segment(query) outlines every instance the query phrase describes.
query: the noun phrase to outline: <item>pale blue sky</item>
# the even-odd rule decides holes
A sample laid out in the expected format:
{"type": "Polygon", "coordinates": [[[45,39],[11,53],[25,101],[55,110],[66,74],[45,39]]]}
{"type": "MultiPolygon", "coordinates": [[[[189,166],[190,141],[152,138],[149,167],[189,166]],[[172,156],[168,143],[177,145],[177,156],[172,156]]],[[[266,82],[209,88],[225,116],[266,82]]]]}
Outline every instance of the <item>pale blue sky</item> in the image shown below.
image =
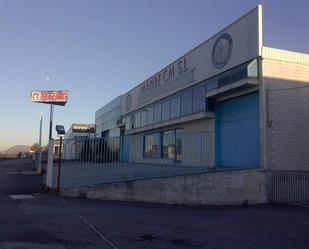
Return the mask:
{"type": "Polygon", "coordinates": [[[127,91],[194,47],[198,45],[236,19],[262,2],[264,14],[264,45],[309,53],[309,19],[308,14],[309,2],[304,0],[287,1],[271,0],[267,1],[247,0],[98,0],[0,0],[0,80],[1,92],[0,105],[1,111],[0,134],[0,151],[16,144],[32,144],[38,140],[39,116],[41,111],[44,112],[43,143],[47,143],[49,115],[49,105],[30,103],[30,91],[34,89],[69,89],[69,101],[65,107],[55,107],[54,124],[64,124],[67,130],[72,123],[94,123],[95,111],[118,95],[127,91]],[[49,82],[45,77],[50,77],[49,82]]]}

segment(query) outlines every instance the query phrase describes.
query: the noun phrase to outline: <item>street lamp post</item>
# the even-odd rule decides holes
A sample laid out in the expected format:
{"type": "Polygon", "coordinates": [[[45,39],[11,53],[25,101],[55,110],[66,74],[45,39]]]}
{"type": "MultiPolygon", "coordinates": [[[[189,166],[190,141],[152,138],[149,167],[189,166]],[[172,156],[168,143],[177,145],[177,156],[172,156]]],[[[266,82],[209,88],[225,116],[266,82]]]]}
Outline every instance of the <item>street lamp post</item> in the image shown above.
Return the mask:
{"type": "Polygon", "coordinates": [[[63,125],[56,125],[55,129],[56,127],[57,134],[60,138],[59,156],[58,161],[58,167],[57,184],[57,192],[59,195],[60,191],[60,186],[61,170],[62,154],[63,138],[63,137],[65,134],[65,130],[63,125]]]}

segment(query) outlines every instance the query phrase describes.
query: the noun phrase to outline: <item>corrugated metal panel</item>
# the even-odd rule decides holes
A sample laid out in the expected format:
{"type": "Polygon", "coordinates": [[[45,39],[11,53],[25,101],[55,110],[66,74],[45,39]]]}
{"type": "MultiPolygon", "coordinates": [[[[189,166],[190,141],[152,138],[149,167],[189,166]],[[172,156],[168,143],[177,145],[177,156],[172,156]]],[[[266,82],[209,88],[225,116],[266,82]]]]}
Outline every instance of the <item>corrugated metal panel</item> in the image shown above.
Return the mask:
{"type": "Polygon", "coordinates": [[[216,127],[217,125],[216,140],[217,166],[230,167],[240,167],[244,168],[249,167],[256,167],[260,166],[260,154],[259,147],[260,149],[259,134],[259,92],[254,93],[242,96],[217,103],[216,116],[216,127]]]}
{"type": "Polygon", "coordinates": [[[276,60],[289,62],[302,64],[309,65],[309,54],[302,53],[285,50],[267,47],[263,47],[262,50],[262,56],[263,58],[276,60]]]}

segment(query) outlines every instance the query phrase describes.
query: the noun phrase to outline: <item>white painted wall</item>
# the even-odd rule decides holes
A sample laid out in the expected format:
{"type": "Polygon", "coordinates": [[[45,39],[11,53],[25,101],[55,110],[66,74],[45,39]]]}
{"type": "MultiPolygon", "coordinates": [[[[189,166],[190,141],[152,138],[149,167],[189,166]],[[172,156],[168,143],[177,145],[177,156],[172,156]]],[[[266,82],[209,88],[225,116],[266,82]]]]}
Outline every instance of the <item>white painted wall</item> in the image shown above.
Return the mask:
{"type": "Polygon", "coordinates": [[[265,132],[265,156],[267,169],[278,170],[290,170],[309,171],[309,55],[294,52],[268,48],[263,48],[263,81],[268,92],[268,100],[266,95],[264,100],[267,104],[266,111],[263,115],[267,121],[264,128],[265,132]]]}

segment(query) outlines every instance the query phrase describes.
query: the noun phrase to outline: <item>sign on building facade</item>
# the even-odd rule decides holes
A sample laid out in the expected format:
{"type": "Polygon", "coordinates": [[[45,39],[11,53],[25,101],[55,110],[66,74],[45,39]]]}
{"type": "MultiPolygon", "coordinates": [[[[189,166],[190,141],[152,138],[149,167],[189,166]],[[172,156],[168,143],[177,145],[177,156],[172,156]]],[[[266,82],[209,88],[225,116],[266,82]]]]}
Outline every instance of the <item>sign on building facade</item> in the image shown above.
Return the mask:
{"type": "Polygon", "coordinates": [[[122,96],[121,115],[127,114],[165,97],[189,87],[251,60],[261,55],[262,39],[262,29],[261,6],[259,6],[247,14],[236,21],[229,26],[210,38],[206,41],[170,64],[122,96]]]}

